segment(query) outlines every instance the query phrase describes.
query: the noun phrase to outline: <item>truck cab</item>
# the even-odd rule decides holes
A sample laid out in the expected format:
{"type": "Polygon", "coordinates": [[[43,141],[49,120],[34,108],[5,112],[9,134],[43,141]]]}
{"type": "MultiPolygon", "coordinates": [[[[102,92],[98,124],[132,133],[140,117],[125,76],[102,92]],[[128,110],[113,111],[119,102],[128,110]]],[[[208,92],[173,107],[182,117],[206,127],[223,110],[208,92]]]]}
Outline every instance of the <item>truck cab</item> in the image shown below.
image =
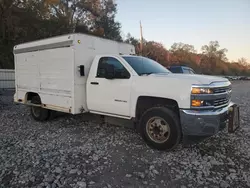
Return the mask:
{"type": "Polygon", "coordinates": [[[171,148],[180,141],[181,135],[196,136],[210,136],[215,134],[224,128],[227,120],[228,110],[233,104],[231,101],[231,93],[232,91],[231,84],[227,79],[218,77],[199,75],[190,75],[186,74],[180,75],[173,74],[158,63],[148,58],[139,56],[123,55],[115,56],[97,56],[94,61],[90,71],[87,83],[87,99],[90,112],[130,119],[134,119],[143,137],[149,144],[155,148],[162,149],[171,148]],[[172,144],[166,144],[168,139],[172,140],[172,144]]]}
{"type": "Polygon", "coordinates": [[[232,107],[231,94],[232,90],[231,83],[225,78],[192,74],[174,74],[157,62],[145,57],[134,55],[135,50],[133,46],[129,44],[118,43],[114,41],[81,34],[73,34],[19,45],[14,48],[16,76],[16,92],[14,98],[14,102],[31,106],[31,113],[35,120],[42,121],[48,120],[50,113],[54,111],[60,111],[73,114],[91,113],[125,119],[133,121],[138,131],[149,146],[161,150],[171,150],[179,144],[184,135],[201,136],[211,136],[218,133],[225,125],[232,107]]]}

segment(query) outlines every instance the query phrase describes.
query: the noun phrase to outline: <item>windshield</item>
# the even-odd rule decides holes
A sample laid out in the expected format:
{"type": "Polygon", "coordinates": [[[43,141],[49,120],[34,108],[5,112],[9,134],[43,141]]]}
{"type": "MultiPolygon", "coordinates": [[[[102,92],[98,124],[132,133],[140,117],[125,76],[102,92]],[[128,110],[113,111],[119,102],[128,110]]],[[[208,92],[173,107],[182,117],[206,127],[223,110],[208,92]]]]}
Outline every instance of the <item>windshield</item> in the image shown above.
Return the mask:
{"type": "Polygon", "coordinates": [[[151,59],[139,56],[123,56],[123,57],[136,72],[138,75],[151,74],[162,74],[171,73],[167,69],[155,61],[151,60],[151,59]]]}

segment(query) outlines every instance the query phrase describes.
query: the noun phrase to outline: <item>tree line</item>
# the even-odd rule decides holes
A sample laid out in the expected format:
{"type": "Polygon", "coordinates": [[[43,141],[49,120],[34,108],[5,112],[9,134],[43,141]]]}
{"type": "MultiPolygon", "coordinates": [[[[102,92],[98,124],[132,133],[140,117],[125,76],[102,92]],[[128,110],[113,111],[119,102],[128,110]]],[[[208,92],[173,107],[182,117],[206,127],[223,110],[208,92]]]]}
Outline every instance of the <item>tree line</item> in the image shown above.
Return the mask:
{"type": "Polygon", "coordinates": [[[155,60],[166,67],[174,64],[181,65],[186,65],[192,67],[196,72],[205,74],[226,75],[250,75],[250,68],[245,58],[241,58],[236,62],[229,62],[226,56],[227,49],[221,48],[218,41],[212,41],[201,48],[202,53],[197,53],[193,45],[181,43],[174,43],[168,50],[159,42],[143,40],[143,49],[140,49],[140,40],[128,34],[124,39],[121,35],[121,23],[115,20],[117,10],[117,6],[114,0],[0,0],[0,68],[14,68],[13,51],[13,46],[21,43],[50,37],[70,33],[85,33],[107,38],[112,40],[121,41],[133,44],[136,48],[137,53],[155,60]]]}

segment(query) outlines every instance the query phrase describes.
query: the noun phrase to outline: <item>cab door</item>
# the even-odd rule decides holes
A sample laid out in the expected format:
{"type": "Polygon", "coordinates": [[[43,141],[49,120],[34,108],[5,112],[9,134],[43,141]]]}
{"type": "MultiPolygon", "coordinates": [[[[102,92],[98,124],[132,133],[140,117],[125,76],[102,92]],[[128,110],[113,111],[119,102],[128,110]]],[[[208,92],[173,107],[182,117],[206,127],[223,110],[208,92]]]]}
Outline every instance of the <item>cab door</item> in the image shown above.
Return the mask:
{"type": "Polygon", "coordinates": [[[93,112],[99,113],[103,113],[113,115],[117,115],[126,117],[130,117],[130,97],[131,91],[132,79],[131,75],[125,66],[127,65],[116,57],[100,57],[95,73],[92,72],[88,79],[87,86],[87,93],[88,109],[93,112]],[[105,78],[106,72],[105,68],[107,64],[112,66],[114,69],[115,74],[114,74],[113,78],[105,78]]]}

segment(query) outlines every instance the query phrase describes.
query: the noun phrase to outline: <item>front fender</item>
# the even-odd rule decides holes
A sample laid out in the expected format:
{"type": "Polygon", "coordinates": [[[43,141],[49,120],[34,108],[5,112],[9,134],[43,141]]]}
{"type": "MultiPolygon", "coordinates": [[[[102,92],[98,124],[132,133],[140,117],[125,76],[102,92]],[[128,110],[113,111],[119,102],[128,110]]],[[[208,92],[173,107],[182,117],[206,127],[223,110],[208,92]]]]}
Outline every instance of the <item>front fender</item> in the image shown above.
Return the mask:
{"type": "Polygon", "coordinates": [[[174,100],[178,103],[179,108],[186,109],[190,108],[191,87],[193,83],[189,81],[191,80],[173,79],[174,78],[166,79],[158,79],[160,78],[155,79],[154,77],[139,77],[132,83],[131,100],[131,117],[135,117],[136,115],[136,105],[139,97],[142,96],[156,97],[174,100]]]}

